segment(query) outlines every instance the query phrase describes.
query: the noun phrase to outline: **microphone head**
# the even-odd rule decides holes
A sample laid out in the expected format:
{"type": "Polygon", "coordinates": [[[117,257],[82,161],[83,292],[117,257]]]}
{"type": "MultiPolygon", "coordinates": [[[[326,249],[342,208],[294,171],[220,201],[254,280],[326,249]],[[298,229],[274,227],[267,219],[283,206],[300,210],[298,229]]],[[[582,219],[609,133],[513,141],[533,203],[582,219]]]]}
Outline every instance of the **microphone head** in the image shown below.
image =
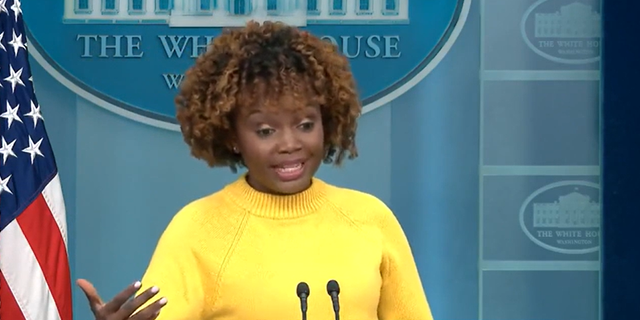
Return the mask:
{"type": "Polygon", "coordinates": [[[339,294],[340,292],[340,288],[337,281],[335,280],[330,280],[327,284],[327,291],[330,296],[333,293],[339,294]]]}
{"type": "Polygon", "coordinates": [[[297,286],[296,292],[298,297],[302,297],[303,295],[306,297],[308,297],[310,293],[310,290],[308,284],[304,282],[300,282],[297,286]]]}

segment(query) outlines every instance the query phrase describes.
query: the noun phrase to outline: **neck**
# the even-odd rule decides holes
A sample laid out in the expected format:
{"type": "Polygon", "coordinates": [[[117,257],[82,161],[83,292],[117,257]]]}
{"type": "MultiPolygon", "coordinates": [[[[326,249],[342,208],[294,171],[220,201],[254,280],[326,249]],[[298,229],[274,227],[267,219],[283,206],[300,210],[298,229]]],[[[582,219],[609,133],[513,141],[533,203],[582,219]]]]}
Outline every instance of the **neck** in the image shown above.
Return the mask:
{"type": "MultiPolygon", "coordinates": [[[[257,191],[274,195],[281,195],[279,196],[292,195],[290,194],[277,192],[277,191],[270,190],[262,185],[252,178],[252,176],[248,173],[244,175],[246,181],[249,185],[250,186],[257,191]]],[[[305,187],[303,191],[310,187],[312,181],[311,179],[306,187],[305,187]]]]}
{"type": "Polygon", "coordinates": [[[301,192],[294,194],[275,194],[259,191],[252,187],[247,181],[245,173],[240,178],[226,187],[225,189],[232,201],[253,215],[274,219],[291,219],[315,213],[326,202],[328,188],[324,182],[313,177],[308,188],[301,192]]]}

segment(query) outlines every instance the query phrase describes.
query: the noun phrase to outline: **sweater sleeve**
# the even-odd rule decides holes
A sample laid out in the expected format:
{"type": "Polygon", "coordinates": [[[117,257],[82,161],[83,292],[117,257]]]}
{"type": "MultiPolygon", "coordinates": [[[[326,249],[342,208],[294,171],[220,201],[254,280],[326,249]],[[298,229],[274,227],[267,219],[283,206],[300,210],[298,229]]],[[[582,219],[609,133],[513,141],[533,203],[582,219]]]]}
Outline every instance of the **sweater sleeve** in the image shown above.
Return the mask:
{"type": "Polygon", "coordinates": [[[196,320],[204,318],[203,312],[205,304],[205,298],[203,285],[204,281],[200,266],[200,262],[193,244],[198,242],[194,237],[196,226],[191,222],[187,212],[180,212],[171,222],[163,233],[159,240],[148,267],[141,281],[142,286],[137,295],[153,286],[159,287],[159,293],[143,306],[139,310],[145,306],[163,297],[167,298],[167,304],[161,309],[159,317],[155,320],[196,320]]]}
{"type": "Polygon", "coordinates": [[[399,223],[393,213],[387,208],[381,227],[383,244],[383,255],[381,268],[382,286],[378,314],[380,320],[433,320],[431,312],[408,241],[399,223]]]}

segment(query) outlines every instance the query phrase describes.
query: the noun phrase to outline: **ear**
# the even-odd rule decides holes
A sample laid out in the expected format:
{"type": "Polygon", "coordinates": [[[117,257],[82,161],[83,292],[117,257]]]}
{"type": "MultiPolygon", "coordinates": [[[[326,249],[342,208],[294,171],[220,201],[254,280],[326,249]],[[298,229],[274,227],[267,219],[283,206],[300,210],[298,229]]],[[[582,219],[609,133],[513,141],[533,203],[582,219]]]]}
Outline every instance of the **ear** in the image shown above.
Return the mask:
{"type": "Polygon", "coordinates": [[[240,149],[239,144],[238,144],[236,139],[235,138],[230,141],[229,146],[234,154],[240,154],[240,149]]]}
{"type": "Polygon", "coordinates": [[[238,154],[240,153],[239,149],[240,150],[239,146],[238,141],[235,135],[231,135],[227,141],[227,143],[226,144],[229,149],[231,149],[234,154],[238,154]]]}

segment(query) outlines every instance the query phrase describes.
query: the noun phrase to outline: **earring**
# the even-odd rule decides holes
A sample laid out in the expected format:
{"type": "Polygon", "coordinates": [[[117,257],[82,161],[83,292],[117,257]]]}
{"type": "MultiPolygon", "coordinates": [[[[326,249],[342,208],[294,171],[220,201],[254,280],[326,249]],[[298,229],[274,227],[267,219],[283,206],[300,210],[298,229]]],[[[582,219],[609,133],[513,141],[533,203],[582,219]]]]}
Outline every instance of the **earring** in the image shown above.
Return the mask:
{"type": "Polygon", "coordinates": [[[238,148],[234,146],[233,148],[233,152],[237,154],[238,152],[239,154],[238,148]]]}

